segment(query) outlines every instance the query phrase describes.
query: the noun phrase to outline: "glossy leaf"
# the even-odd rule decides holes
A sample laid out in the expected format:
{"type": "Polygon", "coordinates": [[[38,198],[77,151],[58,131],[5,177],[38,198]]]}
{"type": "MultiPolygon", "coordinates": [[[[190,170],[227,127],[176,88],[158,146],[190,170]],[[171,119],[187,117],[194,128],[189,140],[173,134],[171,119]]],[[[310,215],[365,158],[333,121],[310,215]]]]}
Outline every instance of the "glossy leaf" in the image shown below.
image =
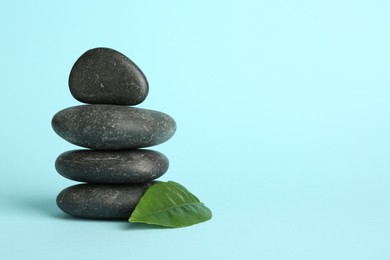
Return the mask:
{"type": "Polygon", "coordinates": [[[161,182],[153,185],[147,190],[139,202],[128,221],[131,222],[139,222],[164,226],[169,227],[183,227],[188,226],[209,220],[212,216],[210,209],[206,207],[203,203],[183,186],[170,180],[169,182],[161,182]]]}

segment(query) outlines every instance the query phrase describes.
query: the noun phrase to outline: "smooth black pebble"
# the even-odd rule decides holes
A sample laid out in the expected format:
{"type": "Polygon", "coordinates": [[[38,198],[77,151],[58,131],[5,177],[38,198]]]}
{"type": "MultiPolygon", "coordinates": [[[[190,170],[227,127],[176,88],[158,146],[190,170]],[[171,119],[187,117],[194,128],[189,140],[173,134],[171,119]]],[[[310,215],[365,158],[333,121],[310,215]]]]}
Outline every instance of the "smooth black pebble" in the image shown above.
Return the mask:
{"type": "Polygon", "coordinates": [[[66,213],[75,217],[99,219],[128,219],[148,187],[149,187],[154,183],[144,183],[142,184],[114,185],[90,184],[80,184],[69,187],[60,192],[56,201],[59,208],[66,213]]]}
{"type": "Polygon", "coordinates": [[[123,54],[115,50],[108,48],[96,48],[87,51],[78,59],[72,68],[69,78],[69,85],[70,91],[74,98],[84,103],[95,104],[136,105],[144,101],[148,94],[149,89],[146,77],[136,64],[123,54]]]}
{"type": "Polygon", "coordinates": [[[168,170],[169,164],[168,158],[161,153],[156,151],[138,149],[140,150],[114,151],[84,150],[75,150],[66,152],[60,155],[55,162],[55,166],[58,173],[67,178],[72,180],[91,183],[122,184],[149,182],[163,175],[168,170]]]}
{"type": "Polygon", "coordinates": [[[125,150],[151,146],[160,144],[166,141],[172,137],[176,130],[176,124],[173,118],[168,115],[158,111],[115,105],[82,105],[68,108],[60,111],[53,116],[52,123],[52,127],[57,134],[69,142],[79,146],[100,150],[125,150]]]}

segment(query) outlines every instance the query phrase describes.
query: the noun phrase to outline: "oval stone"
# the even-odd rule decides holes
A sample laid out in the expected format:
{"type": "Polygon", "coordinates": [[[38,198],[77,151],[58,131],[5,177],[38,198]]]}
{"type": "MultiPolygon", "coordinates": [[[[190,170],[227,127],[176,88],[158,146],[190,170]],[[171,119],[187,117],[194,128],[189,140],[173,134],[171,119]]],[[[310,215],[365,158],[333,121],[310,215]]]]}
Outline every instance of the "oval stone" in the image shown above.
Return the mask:
{"type": "Polygon", "coordinates": [[[149,150],[106,151],[92,150],[75,150],[62,153],[55,162],[55,166],[58,173],[67,178],[72,180],[91,183],[121,184],[149,182],[163,175],[168,170],[169,162],[167,157],[160,152],[149,150]]]}
{"type": "Polygon", "coordinates": [[[87,51],[78,59],[72,68],[69,78],[69,85],[70,91],[74,98],[84,103],[97,104],[135,105],[144,101],[147,96],[149,89],[146,77],[136,64],[123,54],[115,50],[108,48],[96,48],[87,51]]]}
{"type": "Polygon", "coordinates": [[[125,150],[151,146],[163,143],[172,137],[176,130],[176,123],[169,115],[156,111],[138,108],[114,105],[83,105],[68,108],[60,111],[53,116],[52,123],[52,127],[57,134],[69,142],[79,146],[100,150],[125,150]]]}
{"type": "Polygon", "coordinates": [[[69,187],[60,192],[56,200],[58,207],[67,214],[77,217],[85,218],[106,219],[128,219],[148,187],[149,187],[154,183],[145,183],[141,184],[113,185],[91,184],[80,184],[69,187]]]}

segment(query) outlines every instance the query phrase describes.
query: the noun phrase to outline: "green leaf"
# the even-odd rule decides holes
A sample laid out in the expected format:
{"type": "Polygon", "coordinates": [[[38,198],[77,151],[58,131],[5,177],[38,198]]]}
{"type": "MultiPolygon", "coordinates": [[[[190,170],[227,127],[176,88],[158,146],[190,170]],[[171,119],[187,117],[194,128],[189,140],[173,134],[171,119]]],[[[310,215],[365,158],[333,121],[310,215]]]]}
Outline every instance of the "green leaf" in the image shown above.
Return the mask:
{"type": "Polygon", "coordinates": [[[212,216],[210,209],[200,202],[198,198],[191,193],[183,186],[178,183],[171,181],[167,182],[160,182],[149,187],[139,202],[128,221],[131,222],[139,222],[164,226],[169,227],[183,227],[188,226],[209,220],[212,216]]]}

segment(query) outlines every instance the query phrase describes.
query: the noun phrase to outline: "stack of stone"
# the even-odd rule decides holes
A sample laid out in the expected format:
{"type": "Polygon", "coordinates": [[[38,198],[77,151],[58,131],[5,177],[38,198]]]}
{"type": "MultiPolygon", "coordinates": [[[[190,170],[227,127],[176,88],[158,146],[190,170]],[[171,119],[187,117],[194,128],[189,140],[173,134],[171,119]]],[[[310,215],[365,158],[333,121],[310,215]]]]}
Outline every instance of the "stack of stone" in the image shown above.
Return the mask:
{"type": "Polygon", "coordinates": [[[113,219],[118,218],[129,218],[136,205],[148,187],[152,185],[154,180],[162,175],[167,171],[169,164],[167,157],[159,152],[140,148],[161,144],[173,136],[176,130],[176,122],[166,114],[156,111],[131,107],[144,101],[149,91],[148,83],[142,71],[128,58],[115,50],[107,48],[96,48],[86,52],[75,63],[71,71],[69,79],[70,90],[73,97],[81,102],[89,104],[67,108],[57,113],[52,120],[52,127],[58,135],[73,144],[90,149],[76,150],[65,152],[58,157],[55,164],[57,171],[63,176],[72,180],[86,183],[69,187],[63,190],[57,197],[57,205],[65,212],[76,217],[113,219]]]}

